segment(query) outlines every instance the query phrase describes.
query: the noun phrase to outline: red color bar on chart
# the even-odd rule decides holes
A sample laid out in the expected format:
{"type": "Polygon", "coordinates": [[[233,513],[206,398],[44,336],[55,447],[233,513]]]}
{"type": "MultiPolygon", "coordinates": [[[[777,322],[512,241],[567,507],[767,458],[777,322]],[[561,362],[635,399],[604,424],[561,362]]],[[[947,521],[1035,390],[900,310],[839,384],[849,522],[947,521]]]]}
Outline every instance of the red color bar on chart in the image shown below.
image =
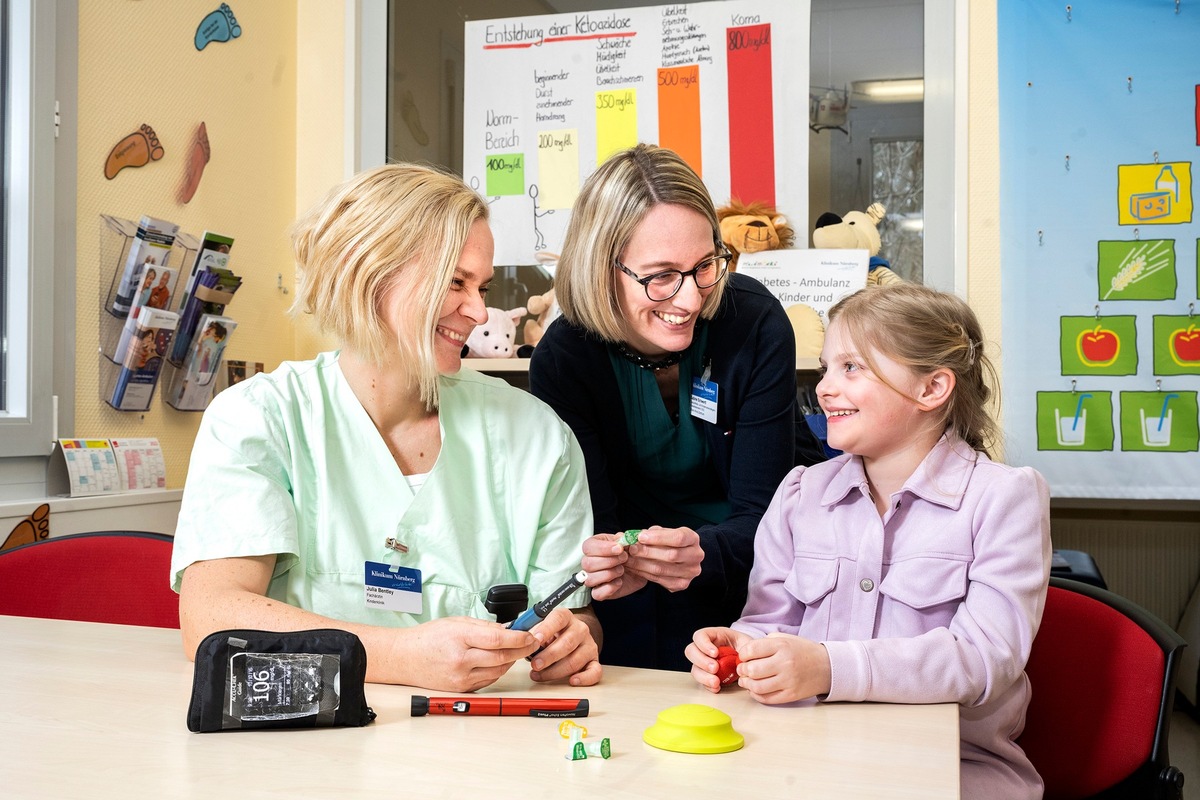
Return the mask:
{"type": "Polygon", "coordinates": [[[676,152],[698,175],[702,177],[700,93],[698,64],[670,67],[657,70],[658,93],[659,144],[676,152]]]}
{"type": "Polygon", "coordinates": [[[727,29],[727,61],[730,177],[731,197],[746,203],[757,201],[775,206],[775,169],[771,49],[771,27],[769,23],[727,29]]]}

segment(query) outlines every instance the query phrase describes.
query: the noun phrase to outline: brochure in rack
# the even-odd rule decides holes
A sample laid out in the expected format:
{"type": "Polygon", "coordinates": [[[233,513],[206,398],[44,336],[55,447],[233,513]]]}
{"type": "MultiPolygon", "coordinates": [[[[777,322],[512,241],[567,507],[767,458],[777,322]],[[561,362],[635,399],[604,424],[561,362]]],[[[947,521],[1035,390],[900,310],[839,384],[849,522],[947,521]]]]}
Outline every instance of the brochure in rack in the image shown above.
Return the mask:
{"type": "Polygon", "coordinates": [[[164,358],[179,318],[178,314],[149,307],[142,307],[136,317],[130,317],[122,334],[124,348],[118,351],[121,358],[120,366],[109,403],[119,410],[143,410],[149,407],[151,397],[159,376],[164,358]]]}
{"type": "Polygon", "coordinates": [[[175,340],[170,351],[169,360],[176,365],[181,365],[188,353],[198,332],[198,324],[201,317],[206,314],[221,315],[241,284],[242,279],[227,269],[218,267],[206,267],[197,275],[194,287],[180,310],[180,320],[175,340]]]}
{"type": "Polygon", "coordinates": [[[224,350],[238,323],[231,318],[212,314],[206,314],[200,317],[194,343],[166,395],[167,403],[180,410],[203,410],[212,397],[224,350]]]}
{"type": "Polygon", "coordinates": [[[180,302],[181,310],[193,291],[198,275],[207,268],[227,268],[230,258],[229,254],[234,242],[234,238],[225,236],[209,231],[205,231],[202,237],[200,246],[183,290],[180,302]]]}
{"type": "Polygon", "coordinates": [[[128,315],[134,303],[135,294],[143,281],[142,275],[148,267],[160,268],[166,266],[180,225],[148,216],[142,216],[128,254],[110,310],[114,315],[122,317],[128,315]]]}

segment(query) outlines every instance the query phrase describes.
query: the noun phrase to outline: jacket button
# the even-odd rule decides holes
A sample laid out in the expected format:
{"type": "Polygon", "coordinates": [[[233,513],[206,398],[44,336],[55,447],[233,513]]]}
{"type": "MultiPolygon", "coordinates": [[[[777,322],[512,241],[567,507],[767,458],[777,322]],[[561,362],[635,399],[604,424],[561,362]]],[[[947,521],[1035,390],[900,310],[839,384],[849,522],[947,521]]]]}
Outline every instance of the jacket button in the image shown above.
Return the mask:
{"type": "Polygon", "coordinates": [[[874,582],[870,579],[863,579],[860,583],[860,587],[862,591],[866,592],[870,592],[874,587],[874,582]]]}

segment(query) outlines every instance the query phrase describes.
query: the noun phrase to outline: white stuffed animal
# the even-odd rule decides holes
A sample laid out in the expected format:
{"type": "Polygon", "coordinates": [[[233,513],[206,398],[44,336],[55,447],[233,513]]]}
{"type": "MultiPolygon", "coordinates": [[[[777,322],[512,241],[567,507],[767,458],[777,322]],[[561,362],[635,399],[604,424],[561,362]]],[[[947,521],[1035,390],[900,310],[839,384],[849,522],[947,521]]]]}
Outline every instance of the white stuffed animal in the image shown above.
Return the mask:
{"type": "Polygon", "coordinates": [[[507,311],[487,306],[487,321],[475,327],[467,339],[465,346],[467,356],[482,358],[509,358],[515,356],[515,345],[516,323],[528,313],[525,307],[520,307],[507,311]]]}

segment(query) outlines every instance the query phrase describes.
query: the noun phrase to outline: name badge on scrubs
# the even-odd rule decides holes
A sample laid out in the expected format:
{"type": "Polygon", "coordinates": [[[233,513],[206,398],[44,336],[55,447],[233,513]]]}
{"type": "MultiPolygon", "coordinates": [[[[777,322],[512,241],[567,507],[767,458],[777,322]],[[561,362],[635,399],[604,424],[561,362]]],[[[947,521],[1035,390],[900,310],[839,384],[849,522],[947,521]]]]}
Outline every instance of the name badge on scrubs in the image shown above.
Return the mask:
{"type": "Polygon", "coordinates": [[[707,422],[715,424],[717,420],[718,398],[718,385],[708,379],[710,370],[706,369],[703,375],[692,379],[691,390],[691,415],[707,422]]]}
{"type": "Polygon", "coordinates": [[[423,607],[421,588],[422,584],[421,571],[417,569],[400,567],[383,563],[366,561],[365,566],[365,605],[369,608],[415,614],[421,614],[423,607]]]}

